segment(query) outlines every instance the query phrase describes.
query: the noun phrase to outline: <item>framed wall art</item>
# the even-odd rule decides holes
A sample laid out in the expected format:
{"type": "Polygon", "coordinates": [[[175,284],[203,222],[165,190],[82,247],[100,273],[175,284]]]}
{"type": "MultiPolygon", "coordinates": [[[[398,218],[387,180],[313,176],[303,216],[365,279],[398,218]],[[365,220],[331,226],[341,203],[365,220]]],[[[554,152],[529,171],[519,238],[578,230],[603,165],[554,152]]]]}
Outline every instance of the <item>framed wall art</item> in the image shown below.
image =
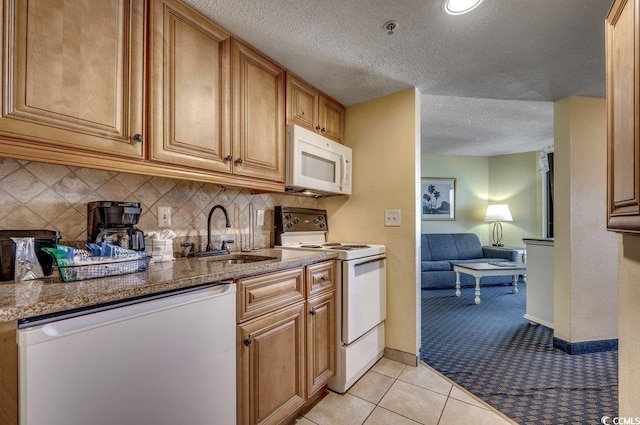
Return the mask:
{"type": "Polygon", "coordinates": [[[421,216],[422,220],[455,220],[455,202],[456,178],[425,177],[421,179],[421,216]]]}

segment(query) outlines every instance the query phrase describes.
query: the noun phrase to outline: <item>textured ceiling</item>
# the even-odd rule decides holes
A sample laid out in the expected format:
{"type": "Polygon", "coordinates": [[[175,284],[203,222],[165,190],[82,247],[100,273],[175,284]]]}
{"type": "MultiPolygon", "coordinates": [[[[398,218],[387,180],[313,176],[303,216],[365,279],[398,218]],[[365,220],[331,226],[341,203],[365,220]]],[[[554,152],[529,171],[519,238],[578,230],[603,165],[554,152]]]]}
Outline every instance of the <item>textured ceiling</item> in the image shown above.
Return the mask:
{"type": "Polygon", "coordinates": [[[184,0],[219,24],[347,106],[416,86],[422,94],[422,150],[427,153],[485,155],[528,151],[552,144],[552,102],[569,95],[605,97],[604,20],[612,0],[486,0],[470,14],[453,17],[442,12],[442,0],[184,0]],[[391,37],[383,28],[384,22],[395,20],[399,25],[391,37]]]}

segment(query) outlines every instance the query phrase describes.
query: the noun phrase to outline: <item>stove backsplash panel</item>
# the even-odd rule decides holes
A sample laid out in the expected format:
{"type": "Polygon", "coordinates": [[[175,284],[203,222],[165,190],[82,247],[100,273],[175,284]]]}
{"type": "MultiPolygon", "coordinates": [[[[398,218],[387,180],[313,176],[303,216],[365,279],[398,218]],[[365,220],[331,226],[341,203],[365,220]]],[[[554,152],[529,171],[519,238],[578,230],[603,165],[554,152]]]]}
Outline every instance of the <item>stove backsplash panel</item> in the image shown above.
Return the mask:
{"type": "Polygon", "coordinates": [[[254,244],[257,249],[273,246],[274,206],[279,205],[307,208],[316,208],[317,201],[313,198],[279,194],[252,195],[251,190],[190,181],[147,176],[0,158],[0,229],[47,229],[60,231],[63,243],[73,245],[83,245],[86,240],[86,202],[102,200],[141,202],[143,211],[137,227],[147,232],[157,229],[157,206],[170,206],[172,214],[172,230],[178,235],[173,246],[177,256],[181,254],[180,244],[184,242],[195,243],[201,251],[206,243],[208,210],[219,203],[228,210],[232,226],[226,229],[223,214],[215,211],[212,222],[212,242],[220,241],[222,237],[236,241],[232,249],[248,248],[249,218],[249,205],[265,210],[264,226],[255,226],[254,244]]]}

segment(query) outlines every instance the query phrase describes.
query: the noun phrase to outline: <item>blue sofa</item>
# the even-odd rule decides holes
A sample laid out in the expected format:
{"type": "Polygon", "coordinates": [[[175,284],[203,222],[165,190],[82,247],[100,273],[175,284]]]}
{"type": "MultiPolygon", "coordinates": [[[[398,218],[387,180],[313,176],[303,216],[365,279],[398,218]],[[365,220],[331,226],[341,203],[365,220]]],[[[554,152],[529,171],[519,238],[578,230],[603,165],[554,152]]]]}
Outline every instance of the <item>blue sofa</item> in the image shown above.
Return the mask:
{"type": "MultiPolygon", "coordinates": [[[[476,262],[517,261],[517,251],[481,245],[479,238],[474,233],[431,233],[433,234],[421,234],[421,289],[442,288],[451,288],[455,286],[456,276],[450,261],[463,262],[476,262]]],[[[513,281],[511,276],[489,276],[482,278],[481,284],[509,284],[513,281]]],[[[471,275],[461,274],[461,286],[475,286],[475,280],[471,275]]]]}

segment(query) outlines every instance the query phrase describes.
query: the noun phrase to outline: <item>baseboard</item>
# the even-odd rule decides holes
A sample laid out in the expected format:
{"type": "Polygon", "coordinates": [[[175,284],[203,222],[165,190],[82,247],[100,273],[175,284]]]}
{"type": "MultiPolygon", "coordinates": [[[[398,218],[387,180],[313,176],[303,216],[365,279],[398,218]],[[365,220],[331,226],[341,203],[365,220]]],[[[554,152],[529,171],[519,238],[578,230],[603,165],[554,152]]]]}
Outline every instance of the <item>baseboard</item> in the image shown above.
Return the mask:
{"type": "Polygon", "coordinates": [[[417,367],[420,360],[419,356],[409,353],[398,350],[392,349],[385,347],[383,357],[405,364],[415,367],[417,367]]]}
{"type": "Polygon", "coordinates": [[[572,355],[576,355],[619,350],[618,349],[618,339],[614,339],[590,341],[571,343],[555,337],[553,339],[553,347],[572,355]]]}

